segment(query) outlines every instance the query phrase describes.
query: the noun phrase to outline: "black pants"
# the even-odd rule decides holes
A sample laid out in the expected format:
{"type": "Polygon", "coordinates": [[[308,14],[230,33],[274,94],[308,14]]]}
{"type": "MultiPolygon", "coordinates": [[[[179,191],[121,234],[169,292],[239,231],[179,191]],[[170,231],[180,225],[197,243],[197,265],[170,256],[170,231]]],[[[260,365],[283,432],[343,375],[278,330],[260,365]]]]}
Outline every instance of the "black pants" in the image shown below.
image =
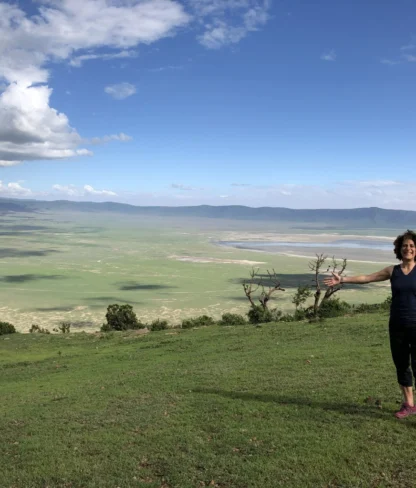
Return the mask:
{"type": "Polygon", "coordinates": [[[390,323],[389,329],[390,335],[390,344],[393,361],[396,367],[398,383],[402,386],[409,387],[413,387],[412,371],[414,376],[416,379],[416,326],[403,327],[405,326],[390,323]]]}

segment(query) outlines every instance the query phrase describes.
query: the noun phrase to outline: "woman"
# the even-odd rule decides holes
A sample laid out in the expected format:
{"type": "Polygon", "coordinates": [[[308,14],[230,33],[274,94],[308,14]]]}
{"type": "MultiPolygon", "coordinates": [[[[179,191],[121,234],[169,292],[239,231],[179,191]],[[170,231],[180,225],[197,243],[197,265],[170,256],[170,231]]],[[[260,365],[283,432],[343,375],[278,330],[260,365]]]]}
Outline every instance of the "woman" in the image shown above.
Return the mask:
{"type": "Polygon", "coordinates": [[[409,230],[403,234],[398,236],[394,242],[394,253],[401,263],[395,266],[390,266],[369,275],[351,276],[341,276],[334,272],[332,277],[323,280],[326,286],[334,286],[345,283],[362,284],[388,280],[391,279],[392,301],[390,313],[389,328],[391,352],[396,369],[398,382],[403,393],[404,401],[399,411],[395,413],[395,417],[401,419],[416,413],[413,396],[413,383],[412,372],[416,379],[416,271],[415,267],[416,253],[416,234],[409,230]]]}

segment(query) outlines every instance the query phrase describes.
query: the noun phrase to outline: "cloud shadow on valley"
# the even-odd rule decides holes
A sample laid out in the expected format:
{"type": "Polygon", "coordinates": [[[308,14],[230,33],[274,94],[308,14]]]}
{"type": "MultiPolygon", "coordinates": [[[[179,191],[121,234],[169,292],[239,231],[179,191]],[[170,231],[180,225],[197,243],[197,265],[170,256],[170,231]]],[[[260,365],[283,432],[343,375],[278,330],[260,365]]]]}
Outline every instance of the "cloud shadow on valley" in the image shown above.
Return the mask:
{"type": "Polygon", "coordinates": [[[30,274],[23,274],[19,275],[7,275],[0,278],[0,282],[13,283],[22,283],[34,281],[39,280],[54,280],[65,279],[66,277],[62,275],[50,275],[30,274]]]}
{"type": "Polygon", "coordinates": [[[7,258],[14,258],[37,257],[43,257],[53,253],[61,252],[55,249],[41,250],[19,250],[12,248],[2,248],[0,251],[0,259],[7,258]]]}
{"type": "Polygon", "coordinates": [[[83,302],[87,302],[89,307],[94,308],[105,308],[111,304],[123,304],[138,305],[143,303],[141,302],[135,301],[122,299],[118,297],[106,296],[102,296],[100,297],[93,297],[85,298],[83,302]]]}
{"type": "Polygon", "coordinates": [[[152,284],[143,284],[135,282],[126,282],[124,283],[117,283],[118,287],[119,285],[119,290],[124,291],[149,291],[158,290],[169,289],[178,288],[175,286],[166,285],[152,284]]]}
{"type": "MultiPolygon", "coordinates": [[[[303,286],[308,285],[314,288],[314,280],[313,282],[314,275],[310,273],[288,274],[282,273],[276,273],[277,279],[279,281],[282,288],[296,288],[299,286],[303,286]]],[[[261,281],[266,288],[275,286],[275,281],[270,278],[268,274],[259,274],[253,279],[249,275],[245,278],[238,278],[229,280],[230,283],[241,286],[245,283],[255,285],[261,281]]],[[[344,285],[343,289],[363,290],[371,288],[373,285],[369,284],[365,285],[350,284],[344,285]]],[[[325,285],[323,284],[323,280],[327,275],[320,274],[320,283],[322,288],[325,289],[325,285]]]]}
{"type": "Polygon", "coordinates": [[[74,310],[75,308],[75,306],[58,306],[56,307],[42,307],[36,308],[33,310],[40,312],[70,312],[74,310]]]}

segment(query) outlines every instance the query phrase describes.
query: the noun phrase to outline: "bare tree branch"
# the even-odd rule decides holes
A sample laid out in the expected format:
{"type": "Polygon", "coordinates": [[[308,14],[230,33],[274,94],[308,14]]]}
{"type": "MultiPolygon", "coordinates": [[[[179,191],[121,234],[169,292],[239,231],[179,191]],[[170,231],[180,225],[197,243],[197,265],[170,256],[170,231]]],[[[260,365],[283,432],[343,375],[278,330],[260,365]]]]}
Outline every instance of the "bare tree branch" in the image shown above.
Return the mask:
{"type": "Polygon", "coordinates": [[[271,298],[272,294],[278,291],[286,291],[281,286],[280,282],[274,269],[272,274],[269,270],[267,270],[268,278],[269,278],[268,283],[272,284],[266,292],[261,275],[257,278],[258,274],[259,268],[253,268],[250,273],[251,279],[249,283],[243,283],[243,287],[245,294],[249,301],[252,307],[255,307],[256,305],[253,299],[253,294],[261,287],[262,290],[258,299],[261,305],[265,309],[267,309],[267,304],[271,298]],[[253,290],[253,284],[257,286],[253,290]],[[255,283],[256,278],[259,282],[255,283]]]}
{"type": "Polygon", "coordinates": [[[267,308],[267,304],[270,299],[272,294],[277,291],[285,291],[285,289],[281,288],[281,284],[274,269],[273,270],[273,274],[268,270],[267,269],[267,273],[269,277],[269,282],[271,282],[274,286],[269,287],[269,290],[266,292],[264,287],[261,283],[262,289],[263,287],[259,300],[261,304],[265,310],[267,308]]]}

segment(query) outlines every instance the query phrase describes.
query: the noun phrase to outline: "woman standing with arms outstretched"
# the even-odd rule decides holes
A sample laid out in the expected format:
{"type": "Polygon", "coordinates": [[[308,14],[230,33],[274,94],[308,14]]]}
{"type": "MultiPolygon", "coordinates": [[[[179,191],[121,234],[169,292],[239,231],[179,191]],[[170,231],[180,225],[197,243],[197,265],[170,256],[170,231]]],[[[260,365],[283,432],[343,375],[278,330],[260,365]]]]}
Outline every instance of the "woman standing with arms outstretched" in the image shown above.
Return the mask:
{"type": "Polygon", "coordinates": [[[416,255],[416,233],[409,230],[398,236],[394,242],[394,253],[401,263],[397,265],[387,267],[377,272],[367,275],[343,277],[336,273],[323,281],[328,286],[334,286],[342,283],[361,284],[390,280],[392,292],[392,301],[390,313],[389,328],[391,352],[396,369],[398,382],[403,393],[404,401],[399,411],[395,413],[395,417],[401,419],[416,414],[413,395],[413,375],[416,379],[416,255]]]}

